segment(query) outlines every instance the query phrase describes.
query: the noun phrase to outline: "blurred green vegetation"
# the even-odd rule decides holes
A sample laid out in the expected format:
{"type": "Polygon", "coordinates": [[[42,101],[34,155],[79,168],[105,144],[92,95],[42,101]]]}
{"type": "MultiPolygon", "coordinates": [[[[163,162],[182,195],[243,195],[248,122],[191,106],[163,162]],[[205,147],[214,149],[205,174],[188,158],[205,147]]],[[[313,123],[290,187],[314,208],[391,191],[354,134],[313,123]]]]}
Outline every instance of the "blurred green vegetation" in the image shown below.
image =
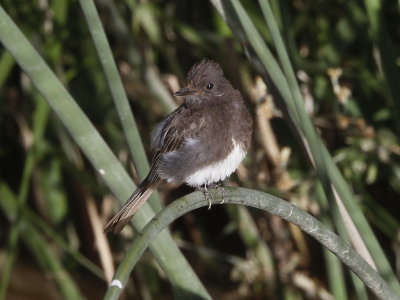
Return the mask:
{"type": "MultiPolygon", "coordinates": [[[[107,287],[103,273],[109,264],[105,257],[117,263],[128,247],[133,234],[128,228],[119,236],[108,236],[110,251],[99,247],[96,231],[110,217],[117,202],[63,125],[5,49],[0,47],[0,279],[0,299],[20,299],[101,298],[107,287]],[[89,203],[96,203],[95,217],[89,203]]],[[[354,198],[371,225],[393,269],[399,276],[400,246],[400,87],[399,83],[400,45],[399,3],[370,1],[276,1],[270,1],[299,81],[306,109],[347,182],[354,193],[354,198]]],[[[184,82],[185,74],[193,63],[204,58],[214,59],[222,65],[228,78],[242,92],[254,117],[255,131],[252,147],[244,163],[229,183],[274,193],[305,209],[341,232],[340,218],[335,210],[317,199],[325,198],[303,151],[273,102],[277,97],[269,83],[260,83],[257,66],[250,64],[240,43],[209,1],[111,1],[99,0],[95,2],[105,30],[148,157],[150,131],[161,118],[180,104],[170,96],[184,82]],[[272,134],[265,128],[273,127],[272,134]]],[[[236,208],[216,206],[209,211],[201,210],[188,214],[173,225],[172,233],[210,294],[217,299],[286,299],[327,298],[333,293],[337,299],[355,298],[364,299],[365,291],[347,270],[343,270],[314,242],[297,229],[272,216],[236,208]],[[339,286],[334,285],[331,278],[340,278],[339,286]]],[[[79,1],[19,1],[3,0],[0,4],[29,39],[64,85],[136,182],[142,176],[132,163],[128,145],[79,1]]],[[[172,293],[160,268],[150,255],[145,257],[132,275],[125,297],[152,299],[158,297],[171,298],[172,293]]],[[[255,1],[240,1],[267,44],[272,46],[272,39],[259,6],[255,1]]],[[[166,203],[187,192],[189,188],[164,185],[159,192],[166,203]]]]}

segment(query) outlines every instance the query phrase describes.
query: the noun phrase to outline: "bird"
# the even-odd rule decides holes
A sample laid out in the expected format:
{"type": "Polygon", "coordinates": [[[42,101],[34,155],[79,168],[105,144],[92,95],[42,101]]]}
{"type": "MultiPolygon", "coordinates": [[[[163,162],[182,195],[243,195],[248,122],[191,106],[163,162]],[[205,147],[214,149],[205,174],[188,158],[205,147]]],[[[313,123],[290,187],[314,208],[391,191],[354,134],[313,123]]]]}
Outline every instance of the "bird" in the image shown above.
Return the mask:
{"type": "Polygon", "coordinates": [[[164,118],[154,129],[151,134],[151,147],[154,153],[149,172],[147,176],[138,186],[117,214],[106,224],[104,231],[117,233],[121,231],[133,216],[147,200],[163,181],[174,183],[184,183],[194,188],[205,189],[221,182],[235,171],[245,156],[251,144],[252,130],[252,118],[239,91],[225,78],[222,68],[218,63],[212,60],[205,59],[193,65],[186,76],[186,85],[181,89],[175,92],[174,96],[184,96],[182,105],[164,118]]]}

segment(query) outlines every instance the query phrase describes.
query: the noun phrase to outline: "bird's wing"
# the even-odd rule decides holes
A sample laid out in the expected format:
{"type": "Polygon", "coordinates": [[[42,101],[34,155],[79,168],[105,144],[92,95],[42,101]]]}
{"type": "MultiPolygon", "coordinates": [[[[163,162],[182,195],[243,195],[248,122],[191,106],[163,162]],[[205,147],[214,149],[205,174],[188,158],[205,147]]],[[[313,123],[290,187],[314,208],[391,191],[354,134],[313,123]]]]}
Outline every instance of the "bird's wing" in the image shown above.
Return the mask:
{"type": "Polygon", "coordinates": [[[175,111],[160,123],[152,133],[152,143],[153,147],[156,151],[152,160],[151,170],[149,176],[150,181],[158,177],[157,171],[163,162],[163,154],[180,150],[189,139],[195,139],[206,124],[200,112],[191,110],[182,105],[175,111]]]}
{"type": "Polygon", "coordinates": [[[118,232],[128,223],[130,219],[145,202],[162,181],[158,175],[158,170],[162,163],[162,154],[180,149],[188,132],[182,124],[183,123],[177,121],[181,115],[185,113],[185,109],[180,107],[161,122],[152,133],[152,147],[156,149],[156,152],[153,158],[151,168],[149,174],[132,194],[121,209],[107,224],[105,228],[105,232],[118,232]]]}

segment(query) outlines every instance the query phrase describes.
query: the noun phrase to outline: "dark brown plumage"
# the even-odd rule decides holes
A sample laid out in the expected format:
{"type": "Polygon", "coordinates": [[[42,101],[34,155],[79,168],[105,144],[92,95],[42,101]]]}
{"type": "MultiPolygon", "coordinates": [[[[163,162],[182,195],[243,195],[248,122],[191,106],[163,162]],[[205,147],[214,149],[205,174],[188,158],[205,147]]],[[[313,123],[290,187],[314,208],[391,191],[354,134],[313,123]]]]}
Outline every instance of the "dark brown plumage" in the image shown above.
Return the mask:
{"type": "Polygon", "coordinates": [[[194,65],[188,73],[186,86],[173,95],[184,96],[184,103],[159,123],[152,133],[152,148],[155,152],[149,174],[130,197],[119,212],[109,221],[105,228],[105,232],[119,232],[159,185],[164,179],[168,182],[183,183],[196,187],[205,186],[221,181],[235,171],[250,145],[252,129],[252,120],[240,94],[223,75],[221,67],[215,62],[208,60],[204,60],[194,65]]]}

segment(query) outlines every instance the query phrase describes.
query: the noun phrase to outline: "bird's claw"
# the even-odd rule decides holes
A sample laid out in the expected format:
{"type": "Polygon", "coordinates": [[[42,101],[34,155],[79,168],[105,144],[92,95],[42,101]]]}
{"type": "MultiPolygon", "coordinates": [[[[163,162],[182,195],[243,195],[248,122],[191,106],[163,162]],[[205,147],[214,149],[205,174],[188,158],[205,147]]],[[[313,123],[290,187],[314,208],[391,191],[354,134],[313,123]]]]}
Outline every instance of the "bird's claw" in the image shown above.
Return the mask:
{"type": "MultiPolygon", "coordinates": [[[[204,195],[206,200],[208,203],[208,210],[210,210],[212,205],[211,193],[209,191],[206,184],[202,187],[198,187],[197,190],[201,191],[204,195]]],[[[221,196],[222,200],[219,204],[223,204],[225,201],[226,194],[225,190],[221,185],[221,183],[217,183],[210,186],[213,188],[216,188],[219,192],[221,196]]]]}
{"type": "Polygon", "coordinates": [[[225,189],[220,185],[219,185],[215,188],[220,192],[222,200],[220,203],[221,204],[223,204],[225,202],[225,198],[226,194],[225,189]]]}
{"type": "Polygon", "coordinates": [[[212,203],[210,193],[208,190],[206,186],[204,188],[204,193],[206,200],[208,203],[208,210],[210,210],[212,205],[212,203]]]}

